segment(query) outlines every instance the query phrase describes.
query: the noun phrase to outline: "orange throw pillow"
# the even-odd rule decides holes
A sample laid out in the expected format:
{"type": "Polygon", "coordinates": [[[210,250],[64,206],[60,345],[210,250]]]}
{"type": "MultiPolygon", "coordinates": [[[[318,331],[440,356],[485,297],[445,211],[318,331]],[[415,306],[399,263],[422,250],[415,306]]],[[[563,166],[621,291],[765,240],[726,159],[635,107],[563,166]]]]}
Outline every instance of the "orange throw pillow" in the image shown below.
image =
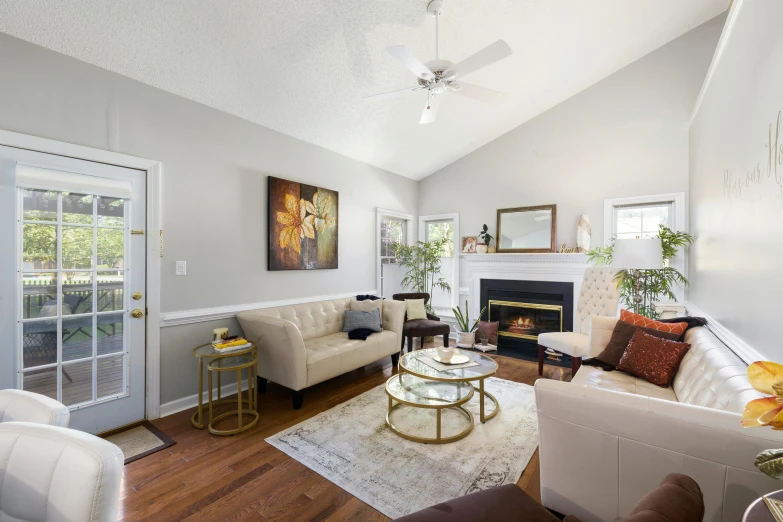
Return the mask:
{"type": "Polygon", "coordinates": [[[620,313],[620,320],[633,325],[653,329],[659,331],[674,333],[681,336],[686,330],[688,326],[688,322],[676,323],[666,323],[654,320],[638,314],[623,309],[620,313]]]}

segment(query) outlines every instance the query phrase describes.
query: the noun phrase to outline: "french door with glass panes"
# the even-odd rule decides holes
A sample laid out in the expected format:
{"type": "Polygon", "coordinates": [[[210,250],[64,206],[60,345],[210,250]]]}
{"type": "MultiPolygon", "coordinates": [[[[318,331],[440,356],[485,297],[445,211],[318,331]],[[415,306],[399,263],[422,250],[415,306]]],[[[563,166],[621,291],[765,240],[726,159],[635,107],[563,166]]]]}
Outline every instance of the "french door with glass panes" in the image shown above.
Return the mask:
{"type": "Polygon", "coordinates": [[[12,161],[15,174],[17,221],[16,276],[17,298],[16,366],[18,387],[57,399],[71,409],[71,427],[94,433],[106,431],[144,418],[145,391],[145,247],[143,232],[145,225],[145,172],[39,153],[0,147],[0,157],[12,161]]]}

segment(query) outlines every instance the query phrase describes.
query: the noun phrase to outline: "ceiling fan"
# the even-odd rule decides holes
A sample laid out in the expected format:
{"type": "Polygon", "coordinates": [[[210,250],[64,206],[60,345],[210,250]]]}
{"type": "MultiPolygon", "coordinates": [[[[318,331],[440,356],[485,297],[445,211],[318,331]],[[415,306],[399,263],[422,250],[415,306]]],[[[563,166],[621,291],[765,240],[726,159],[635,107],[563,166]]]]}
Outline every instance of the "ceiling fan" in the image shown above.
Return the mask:
{"type": "Polygon", "coordinates": [[[461,78],[511,55],[513,51],[505,41],[499,40],[454,65],[451,61],[439,59],[438,46],[438,21],[444,7],[445,0],[431,0],[426,11],[436,17],[436,59],[424,64],[402,45],[389,46],[385,50],[416,75],[418,79],[418,86],[365,97],[365,99],[379,99],[396,97],[412,92],[427,91],[427,102],[420,120],[420,124],[430,123],[436,119],[441,96],[449,91],[483,101],[491,101],[506,95],[504,93],[464,82],[461,78]]]}

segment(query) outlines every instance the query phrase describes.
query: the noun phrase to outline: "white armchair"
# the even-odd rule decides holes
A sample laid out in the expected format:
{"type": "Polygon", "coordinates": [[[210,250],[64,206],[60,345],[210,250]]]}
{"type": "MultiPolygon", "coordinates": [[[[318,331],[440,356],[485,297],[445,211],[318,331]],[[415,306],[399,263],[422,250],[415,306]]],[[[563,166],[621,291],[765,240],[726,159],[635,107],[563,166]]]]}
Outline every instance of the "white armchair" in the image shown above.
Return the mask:
{"type": "Polygon", "coordinates": [[[0,520],[48,522],[116,522],[124,460],[124,455],[116,445],[87,433],[60,427],[24,422],[0,422],[0,520]]]}
{"type": "Polygon", "coordinates": [[[577,308],[576,319],[572,332],[557,332],[545,333],[538,336],[538,372],[539,376],[543,375],[543,368],[546,348],[572,356],[572,375],[576,374],[583,358],[597,356],[601,349],[594,353],[591,352],[589,339],[592,317],[597,316],[608,316],[613,317],[617,315],[620,294],[615,279],[616,270],[606,268],[587,268],[581,287],[577,308]]]}
{"type": "Polygon", "coordinates": [[[64,427],[68,427],[70,416],[68,408],[58,401],[37,393],[14,389],[0,390],[0,423],[9,422],[29,422],[64,427]]]}

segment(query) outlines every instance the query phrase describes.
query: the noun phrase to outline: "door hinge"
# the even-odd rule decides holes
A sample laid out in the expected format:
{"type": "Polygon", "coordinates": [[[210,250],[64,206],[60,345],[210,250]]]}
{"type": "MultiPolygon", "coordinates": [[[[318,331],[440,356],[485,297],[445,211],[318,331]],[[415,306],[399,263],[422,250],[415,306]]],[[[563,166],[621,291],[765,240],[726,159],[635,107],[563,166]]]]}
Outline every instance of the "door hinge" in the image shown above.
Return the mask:
{"type": "Polygon", "coordinates": [[[130,231],[131,235],[144,235],[144,230],[133,230],[133,229],[130,231]]]}
{"type": "Polygon", "coordinates": [[[159,255],[162,259],[163,256],[164,248],[164,234],[163,230],[159,230],[159,255]]]}

